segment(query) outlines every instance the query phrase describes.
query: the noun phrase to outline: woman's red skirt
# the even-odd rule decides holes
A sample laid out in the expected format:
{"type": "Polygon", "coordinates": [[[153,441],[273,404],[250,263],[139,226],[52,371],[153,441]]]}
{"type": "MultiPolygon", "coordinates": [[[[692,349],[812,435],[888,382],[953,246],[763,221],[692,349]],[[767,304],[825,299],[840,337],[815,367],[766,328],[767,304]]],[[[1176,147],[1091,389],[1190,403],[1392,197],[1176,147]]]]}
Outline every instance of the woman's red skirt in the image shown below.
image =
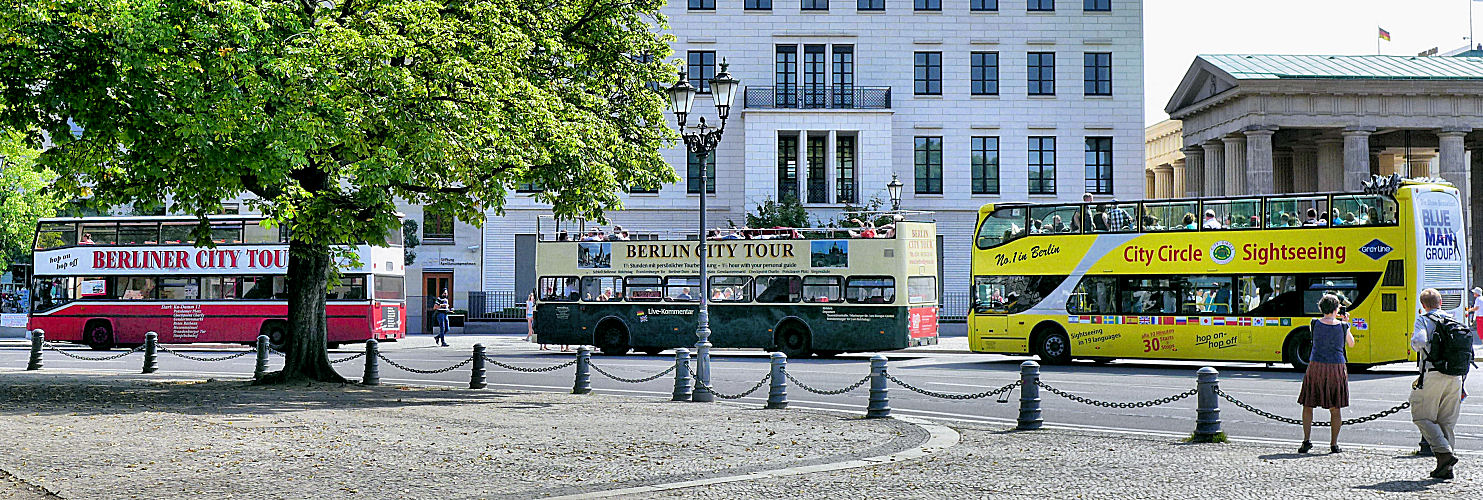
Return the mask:
{"type": "Polygon", "coordinates": [[[1333,363],[1311,362],[1306,370],[1298,399],[1298,403],[1306,407],[1343,408],[1349,405],[1347,373],[1347,368],[1345,364],[1333,363]]]}

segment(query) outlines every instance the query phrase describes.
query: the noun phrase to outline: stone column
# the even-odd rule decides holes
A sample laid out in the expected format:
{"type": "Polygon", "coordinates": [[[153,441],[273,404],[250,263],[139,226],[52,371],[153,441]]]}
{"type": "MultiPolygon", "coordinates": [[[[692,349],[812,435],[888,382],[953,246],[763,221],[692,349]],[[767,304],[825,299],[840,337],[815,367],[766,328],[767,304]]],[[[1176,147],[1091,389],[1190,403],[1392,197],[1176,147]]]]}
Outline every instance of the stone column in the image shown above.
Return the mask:
{"type": "Polygon", "coordinates": [[[1145,193],[1144,198],[1155,198],[1158,191],[1156,181],[1154,170],[1151,168],[1145,168],[1145,193]]]}
{"type": "Polygon", "coordinates": [[[1181,148],[1185,155],[1184,164],[1184,178],[1182,184],[1184,197],[1196,197],[1202,194],[1205,183],[1205,179],[1208,174],[1208,166],[1205,161],[1205,149],[1199,145],[1181,148]]]}
{"type": "Polygon", "coordinates": [[[1227,195],[1241,195],[1247,193],[1246,184],[1246,173],[1248,169],[1246,159],[1246,137],[1241,134],[1233,134],[1224,137],[1222,141],[1224,146],[1225,166],[1225,188],[1222,194],[1227,195]]]}
{"type": "Polygon", "coordinates": [[[1155,184],[1158,198],[1165,199],[1174,197],[1175,188],[1173,180],[1173,166],[1169,164],[1162,164],[1154,167],[1153,172],[1155,180],[1155,184]]]}
{"type": "Polygon", "coordinates": [[[1205,154],[1204,182],[1202,192],[1202,196],[1223,196],[1225,192],[1225,159],[1224,146],[1220,140],[1212,140],[1201,144],[1205,154]]]}
{"type": "Polygon", "coordinates": [[[1344,182],[1343,178],[1344,168],[1344,143],[1342,139],[1334,138],[1321,138],[1317,141],[1317,166],[1316,170],[1317,184],[1317,191],[1337,191],[1343,189],[1344,182]]]}
{"type": "Polygon", "coordinates": [[[1318,154],[1318,148],[1310,144],[1301,144],[1292,146],[1293,157],[1292,170],[1293,192],[1306,193],[1318,191],[1319,187],[1318,154]]]}
{"type": "Polygon", "coordinates": [[[1293,163],[1294,159],[1293,150],[1286,148],[1273,150],[1273,170],[1271,183],[1275,193],[1290,193],[1294,192],[1294,184],[1293,163]]]}
{"type": "Polygon", "coordinates": [[[1274,174],[1272,138],[1278,127],[1264,126],[1253,126],[1244,130],[1246,142],[1245,158],[1247,163],[1245,179],[1245,191],[1239,194],[1270,194],[1274,192],[1274,174]]]}
{"type": "Polygon", "coordinates": [[[1431,170],[1431,161],[1438,156],[1434,153],[1423,151],[1418,151],[1410,154],[1405,157],[1406,169],[1405,177],[1422,178],[1436,177],[1436,173],[1431,170]]]}
{"type": "Polygon", "coordinates": [[[1170,197],[1180,197],[1187,196],[1187,190],[1185,182],[1186,159],[1176,159],[1171,166],[1171,186],[1170,197]]]}
{"type": "Polygon", "coordinates": [[[1343,154],[1342,190],[1354,192],[1362,190],[1362,183],[1369,178],[1370,172],[1369,162],[1370,158],[1369,137],[1376,129],[1372,127],[1354,126],[1356,127],[1346,127],[1342,132],[1344,149],[1343,154]]]}
{"type": "MultiPolygon", "coordinates": [[[[1468,287],[1483,286],[1483,265],[1479,265],[1483,260],[1483,244],[1478,244],[1477,239],[1470,236],[1479,234],[1471,228],[1483,228],[1483,206],[1479,206],[1478,198],[1468,196],[1469,203],[1465,205],[1466,219],[1469,223],[1466,227],[1470,229],[1467,240],[1471,245],[1469,267],[1472,271],[1472,282],[1468,287]]],[[[1469,168],[1468,181],[1469,192],[1483,194],[1483,141],[1472,145],[1467,155],[1469,168]]]]}

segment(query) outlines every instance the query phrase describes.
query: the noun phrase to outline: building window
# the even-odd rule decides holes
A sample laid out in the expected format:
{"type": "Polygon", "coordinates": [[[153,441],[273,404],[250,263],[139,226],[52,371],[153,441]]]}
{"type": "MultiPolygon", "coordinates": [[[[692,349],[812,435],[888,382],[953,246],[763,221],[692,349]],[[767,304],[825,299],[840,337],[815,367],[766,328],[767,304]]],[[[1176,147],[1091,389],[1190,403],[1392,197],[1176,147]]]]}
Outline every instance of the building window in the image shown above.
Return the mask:
{"type": "Polygon", "coordinates": [[[857,0],[857,10],[864,11],[885,11],[885,0],[857,0]]]}
{"type": "Polygon", "coordinates": [[[915,174],[914,193],[919,194],[942,194],[942,137],[914,137],[914,154],[915,174]]]}
{"type": "Polygon", "coordinates": [[[970,11],[998,11],[998,0],[970,0],[970,11]]]}
{"type": "Polygon", "coordinates": [[[796,89],[797,79],[798,49],[796,45],[776,45],[775,68],[775,104],[779,107],[795,107],[797,103],[797,93],[796,89]]]}
{"type": "Polygon", "coordinates": [[[656,194],[660,191],[658,187],[647,188],[639,186],[629,186],[627,191],[632,194],[656,194]]]}
{"type": "Polygon", "coordinates": [[[1087,137],[1086,141],[1085,158],[1086,192],[1094,194],[1113,194],[1113,164],[1112,147],[1113,139],[1109,137],[1087,137]]]}
{"type": "Polygon", "coordinates": [[[524,182],[517,184],[517,193],[524,193],[541,192],[545,190],[540,183],[532,182],[524,182]]]}
{"type": "Polygon", "coordinates": [[[836,203],[856,203],[855,156],[855,136],[836,136],[836,203]]]}
{"type": "Polygon", "coordinates": [[[454,239],[454,219],[448,212],[430,207],[426,207],[423,216],[423,244],[452,244],[454,239]]]}
{"type": "Polygon", "coordinates": [[[918,95],[941,95],[941,52],[914,52],[914,93],[918,95]]]}
{"type": "Polygon", "coordinates": [[[1056,194],[1055,184],[1056,137],[1030,137],[1028,165],[1029,175],[1029,194],[1056,194]]]}
{"type": "Polygon", "coordinates": [[[802,10],[828,11],[828,0],[802,0],[801,7],[802,10]]]}
{"type": "Polygon", "coordinates": [[[688,0],[688,10],[715,10],[715,0],[688,0]]]}
{"type": "Polygon", "coordinates": [[[854,72],[853,45],[834,45],[832,49],[833,60],[832,58],[833,92],[833,108],[853,108],[854,94],[853,90],[854,72]]]}
{"type": "MultiPolygon", "coordinates": [[[[687,193],[696,194],[700,193],[701,173],[701,164],[699,156],[692,152],[687,154],[687,193]]],[[[706,185],[706,193],[711,194],[715,194],[715,153],[706,156],[704,173],[706,185]]]]}
{"type": "Polygon", "coordinates": [[[828,62],[825,45],[805,45],[803,57],[803,78],[804,108],[823,108],[827,102],[826,93],[828,62]]]}
{"type": "Polygon", "coordinates": [[[1055,11],[1054,0],[1028,0],[1027,5],[1027,11],[1055,11]]]}
{"type": "Polygon", "coordinates": [[[971,137],[971,186],[972,194],[996,194],[1000,193],[999,172],[999,137],[971,137]]]}
{"type": "Polygon", "coordinates": [[[1027,60],[1028,88],[1028,95],[1055,95],[1055,64],[1053,52],[1029,52],[1027,60]]]}
{"type": "Polygon", "coordinates": [[[744,10],[772,10],[772,0],[744,0],[744,10]]]}
{"type": "Polygon", "coordinates": [[[798,166],[798,158],[799,148],[797,136],[779,136],[778,141],[778,201],[795,200],[799,199],[798,166]]]}
{"type": "Polygon", "coordinates": [[[700,94],[710,94],[710,80],[714,78],[715,72],[715,51],[689,51],[687,59],[687,67],[689,82],[700,94]]]}
{"type": "Polygon", "coordinates": [[[827,203],[827,184],[826,145],[827,137],[821,136],[810,136],[807,140],[807,202],[812,203],[827,203]]]}
{"type": "Polygon", "coordinates": [[[1091,11],[1102,12],[1111,11],[1111,0],[1084,0],[1084,11],[1091,11]]]}
{"type": "Polygon", "coordinates": [[[998,52],[972,52],[971,57],[971,95],[996,95],[1000,92],[998,83],[999,75],[998,52]]]}
{"type": "Polygon", "coordinates": [[[914,0],[914,10],[919,11],[941,11],[941,0],[914,0]]]}
{"type": "Polygon", "coordinates": [[[1112,95],[1112,53],[1084,53],[1085,95],[1108,96],[1112,95]]]}

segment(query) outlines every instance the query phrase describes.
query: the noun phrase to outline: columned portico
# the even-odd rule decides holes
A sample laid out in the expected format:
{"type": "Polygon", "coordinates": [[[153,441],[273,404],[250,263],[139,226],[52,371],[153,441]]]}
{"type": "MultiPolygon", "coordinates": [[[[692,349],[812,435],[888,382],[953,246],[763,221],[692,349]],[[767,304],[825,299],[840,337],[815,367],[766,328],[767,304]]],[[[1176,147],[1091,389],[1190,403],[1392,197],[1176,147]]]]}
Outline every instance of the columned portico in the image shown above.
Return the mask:
{"type": "Polygon", "coordinates": [[[1292,174],[1293,192],[1304,193],[1318,191],[1318,151],[1315,145],[1306,144],[1292,146],[1293,161],[1292,174]]]}
{"type": "Polygon", "coordinates": [[[1343,182],[1342,177],[1344,170],[1343,166],[1344,156],[1343,139],[1326,137],[1316,141],[1317,149],[1317,163],[1316,167],[1317,185],[1317,191],[1336,191],[1342,189],[1343,182]]]}
{"type": "Polygon", "coordinates": [[[1246,163],[1245,190],[1239,194],[1269,194],[1274,192],[1274,181],[1273,176],[1274,164],[1272,139],[1277,127],[1259,126],[1248,127],[1244,132],[1246,141],[1245,159],[1246,163]]]}
{"type": "Polygon", "coordinates": [[[1208,165],[1205,161],[1205,148],[1201,146],[1187,146],[1182,149],[1185,156],[1184,173],[1184,191],[1183,196],[1190,197],[1200,196],[1204,191],[1206,178],[1209,174],[1208,165]]]}
{"type": "Polygon", "coordinates": [[[1246,194],[1246,139],[1244,135],[1233,134],[1226,136],[1222,139],[1223,143],[1225,160],[1224,165],[1224,187],[1222,193],[1226,195],[1246,194]]]}
{"type": "Polygon", "coordinates": [[[1291,148],[1275,149],[1273,153],[1271,184],[1275,193],[1288,193],[1295,192],[1294,183],[1293,168],[1294,154],[1291,148]]]}
{"type": "Polygon", "coordinates": [[[1185,191],[1185,181],[1186,159],[1180,159],[1174,161],[1171,166],[1171,182],[1170,197],[1181,197],[1186,196],[1185,191]]]}
{"type": "Polygon", "coordinates": [[[1223,143],[1219,141],[1209,141],[1200,145],[1204,149],[1205,167],[1204,172],[1203,195],[1208,196],[1220,196],[1225,194],[1225,151],[1223,143]]]}
{"type": "Polygon", "coordinates": [[[1375,131],[1374,127],[1357,126],[1344,128],[1342,132],[1344,146],[1343,159],[1343,180],[1342,189],[1346,191],[1359,191],[1362,187],[1362,183],[1370,177],[1370,156],[1369,137],[1375,131]]]}

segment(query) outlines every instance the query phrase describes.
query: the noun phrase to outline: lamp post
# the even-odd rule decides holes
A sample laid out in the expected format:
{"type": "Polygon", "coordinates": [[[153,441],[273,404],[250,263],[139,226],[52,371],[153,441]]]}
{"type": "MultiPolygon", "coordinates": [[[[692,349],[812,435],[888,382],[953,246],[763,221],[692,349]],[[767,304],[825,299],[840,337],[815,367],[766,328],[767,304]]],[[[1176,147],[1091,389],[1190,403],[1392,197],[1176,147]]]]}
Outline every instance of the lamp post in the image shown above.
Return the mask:
{"type": "Polygon", "coordinates": [[[708,288],[706,201],[710,186],[706,169],[706,160],[720,142],[733,100],[740,82],[732,77],[727,70],[727,63],[723,61],[720,66],[721,71],[709,82],[720,121],[720,127],[709,127],[702,116],[693,132],[686,132],[686,122],[697,93],[696,89],[689,84],[686,71],[680,70],[678,81],[668,89],[671,108],[677,119],[677,125],[689,153],[695,154],[700,163],[699,242],[697,248],[700,269],[699,274],[699,304],[697,334],[697,363],[692,400],[696,402],[713,402],[714,396],[710,390],[710,332],[708,310],[708,288]]]}
{"type": "Polygon", "coordinates": [[[893,173],[891,181],[887,185],[888,194],[892,204],[893,211],[899,211],[901,199],[903,183],[899,181],[897,174],[893,173]]]}

